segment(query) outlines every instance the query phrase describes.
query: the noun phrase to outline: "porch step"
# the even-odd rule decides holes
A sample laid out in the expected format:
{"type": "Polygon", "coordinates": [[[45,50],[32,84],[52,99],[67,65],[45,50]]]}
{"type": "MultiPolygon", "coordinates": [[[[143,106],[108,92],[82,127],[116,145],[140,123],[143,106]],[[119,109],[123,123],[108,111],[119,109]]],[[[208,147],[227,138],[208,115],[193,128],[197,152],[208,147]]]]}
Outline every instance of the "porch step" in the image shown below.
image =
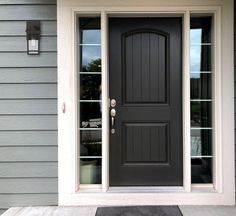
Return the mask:
{"type": "Polygon", "coordinates": [[[48,207],[13,207],[8,210],[4,213],[3,212],[2,216],[95,216],[97,208],[98,207],[62,207],[54,206],[50,206],[48,207]]]}
{"type": "MultiPolygon", "coordinates": [[[[53,206],[49,206],[47,207],[13,207],[8,210],[4,213],[3,212],[2,216],[95,216],[97,208],[98,207],[63,207],[53,206]]],[[[234,206],[179,206],[179,207],[182,212],[183,216],[235,216],[236,214],[236,207],[234,206]]]]}

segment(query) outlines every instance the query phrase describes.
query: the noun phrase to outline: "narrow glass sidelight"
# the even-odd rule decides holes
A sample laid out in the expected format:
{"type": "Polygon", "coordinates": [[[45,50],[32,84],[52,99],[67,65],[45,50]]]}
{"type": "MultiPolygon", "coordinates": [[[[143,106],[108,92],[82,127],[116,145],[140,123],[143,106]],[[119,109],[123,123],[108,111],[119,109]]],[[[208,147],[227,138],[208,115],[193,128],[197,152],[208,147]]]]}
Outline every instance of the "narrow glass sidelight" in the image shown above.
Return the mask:
{"type": "Polygon", "coordinates": [[[213,100],[212,93],[212,73],[213,69],[212,62],[213,39],[212,30],[212,16],[207,16],[201,17],[196,15],[191,17],[190,24],[190,87],[191,105],[190,103],[191,111],[191,179],[192,183],[213,183],[213,154],[212,147],[213,149],[212,136],[213,127],[212,118],[213,100]]]}
{"type": "Polygon", "coordinates": [[[77,37],[78,67],[78,118],[79,135],[78,150],[79,178],[79,183],[87,185],[90,184],[101,184],[101,172],[102,150],[102,130],[101,85],[101,36],[100,17],[78,17],[78,28],[79,28],[77,37]]]}

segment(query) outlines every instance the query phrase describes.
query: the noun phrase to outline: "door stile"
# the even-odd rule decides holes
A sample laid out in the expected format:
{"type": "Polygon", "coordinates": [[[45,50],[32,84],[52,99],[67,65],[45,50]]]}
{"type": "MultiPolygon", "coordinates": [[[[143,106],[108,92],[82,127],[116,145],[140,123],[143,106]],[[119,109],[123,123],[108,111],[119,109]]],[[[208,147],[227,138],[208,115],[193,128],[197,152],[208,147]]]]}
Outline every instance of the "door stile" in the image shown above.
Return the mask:
{"type": "Polygon", "coordinates": [[[102,147],[102,191],[105,192],[108,190],[109,186],[109,88],[108,61],[108,19],[106,11],[102,11],[101,14],[101,43],[102,71],[102,140],[103,144],[102,147]]]}
{"type": "Polygon", "coordinates": [[[183,64],[182,79],[182,95],[183,101],[182,99],[183,106],[182,104],[183,122],[183,185],[186,192],[191,192],[191,149],[190,145],[191,141],[190,118],[190,11],[186,11],[183,16],[183,35],[182,39],[183,53],[182,52],[183,57],[183,61],[182,66],[183,64]]]}

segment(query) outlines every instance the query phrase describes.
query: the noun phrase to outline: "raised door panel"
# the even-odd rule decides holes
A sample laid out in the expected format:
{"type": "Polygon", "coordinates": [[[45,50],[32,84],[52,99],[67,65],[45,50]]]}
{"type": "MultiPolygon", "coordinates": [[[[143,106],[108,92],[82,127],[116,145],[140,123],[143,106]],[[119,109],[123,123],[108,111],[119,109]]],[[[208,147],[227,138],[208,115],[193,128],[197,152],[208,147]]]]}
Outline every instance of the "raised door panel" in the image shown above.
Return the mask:
{"type": "Polygon", "coordinates": [[[122,155],[126,155],[123,159],[123,165],[134,165],[139,166],[137,165],[153,164],[157,165],[161,163],[168,163],[168,155],[169,139],[168,141],[169,126],[167,122],[163,123],[128,123],[123,125],[124,135],[122,155]]]}
{"type": "Polygon", "coordinates": [[[122,63],[123,73],[123,90],[124,104],[147,104],[167,103],[168,84],[167,80],[168,76],[168,68],[167,66],[169,61],[168,56],[168,52],[167,48],[169,39],[168,34],[159,31],[155,31],[151,29],[141,29],[126,33],[122,37],[122,53],[123,59],[122,63]]]}

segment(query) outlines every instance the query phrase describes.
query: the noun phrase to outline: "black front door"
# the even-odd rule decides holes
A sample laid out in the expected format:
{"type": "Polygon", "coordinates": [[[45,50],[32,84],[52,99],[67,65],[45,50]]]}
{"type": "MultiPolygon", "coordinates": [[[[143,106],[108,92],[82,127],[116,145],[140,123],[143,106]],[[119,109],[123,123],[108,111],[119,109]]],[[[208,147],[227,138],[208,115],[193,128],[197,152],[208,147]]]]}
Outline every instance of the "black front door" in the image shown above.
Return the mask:
{"type": "Polygon", "coordinates": [[[182,18],[110,18],[109,23],[109,59],[110,99],[115,99],[117,104],[113,107],[116,111],[114,126],[109,125],[115,129],[110,134],[110,186],[178,186],[183,185],[183,163],[182,140],[182,79],[181,75],[182,71],[181,57],[182,55],[181,46],[182,18]]]}

